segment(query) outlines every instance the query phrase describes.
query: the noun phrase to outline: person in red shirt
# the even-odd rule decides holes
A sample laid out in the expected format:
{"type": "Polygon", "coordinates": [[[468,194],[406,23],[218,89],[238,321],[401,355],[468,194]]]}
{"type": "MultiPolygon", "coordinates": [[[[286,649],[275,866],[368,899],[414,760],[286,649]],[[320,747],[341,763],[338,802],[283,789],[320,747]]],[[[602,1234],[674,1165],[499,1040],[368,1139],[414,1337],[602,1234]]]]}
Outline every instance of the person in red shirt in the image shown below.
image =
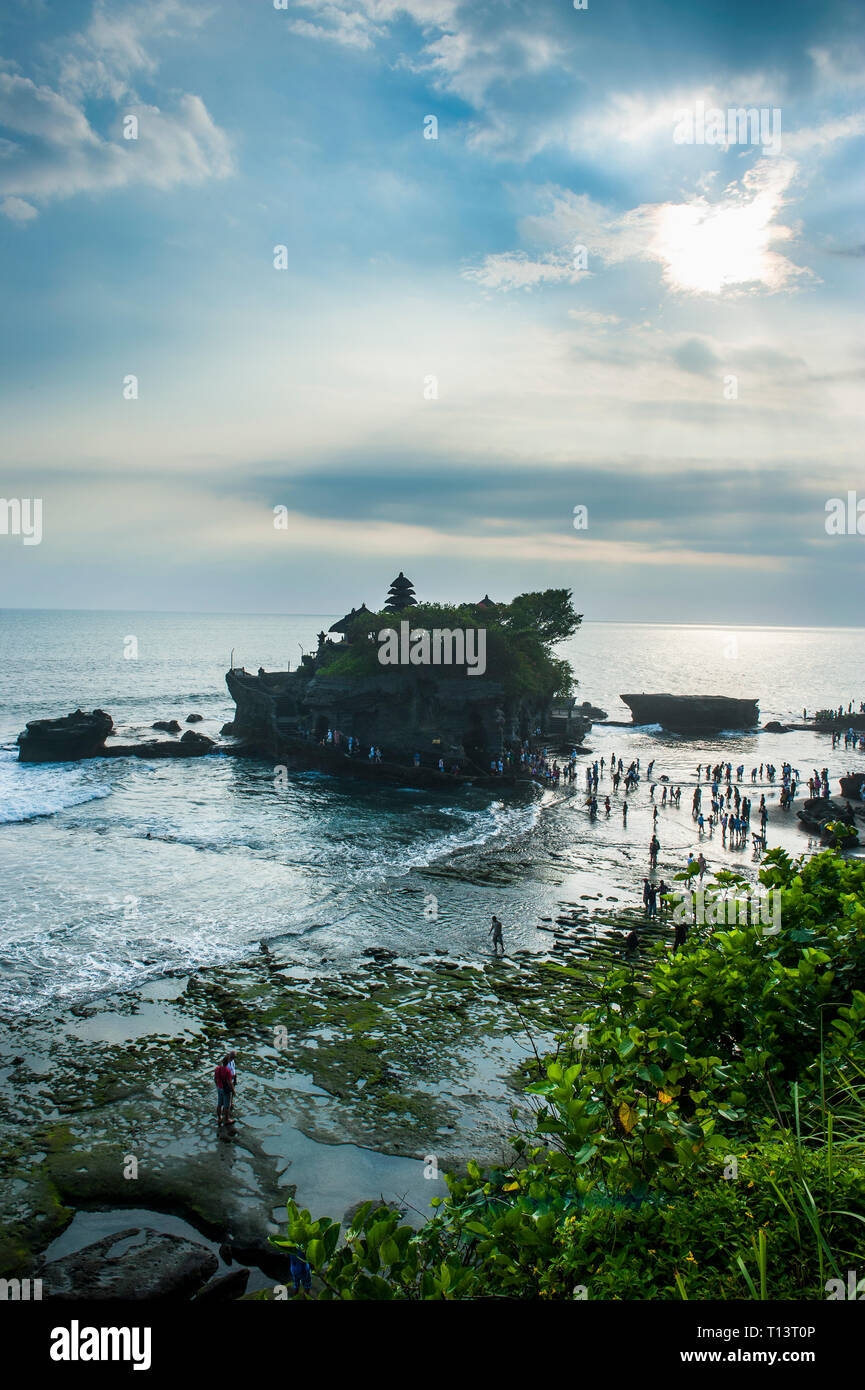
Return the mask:
{"type": "Polygon", "coordinates": [[[232,1073],[229,1067],[229,1056],[225,1056],[215,1070],[214,1077],[217,1090],[217,1124],[228,1123],[233,1096],[234,1081],[232,1073]]]}

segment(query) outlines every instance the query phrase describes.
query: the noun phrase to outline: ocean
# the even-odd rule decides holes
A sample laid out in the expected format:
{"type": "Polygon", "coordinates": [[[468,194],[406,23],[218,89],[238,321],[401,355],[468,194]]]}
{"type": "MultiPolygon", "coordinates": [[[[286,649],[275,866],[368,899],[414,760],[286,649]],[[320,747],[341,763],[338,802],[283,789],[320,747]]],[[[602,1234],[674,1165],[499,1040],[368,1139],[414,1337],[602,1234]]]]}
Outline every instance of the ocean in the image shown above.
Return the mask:
{"type": "MultiPolygon", "coordinates": [[[[498,795],[472,787],[445,791],[390,787],[315,773],[292,774],[282,788],[267,761],[214,757],[185,761],[94,760],[72,765],[20,765],[13,740],[28,719],[99,707],[110,712],[122,738],[144,737],[155,720],[203,715],[195,727],[215,738],[234,710],[223,680],[230,659],[250,669],[293,666],[337,616],[8,611],[0,612],[0,872],[5,891],[0,960],[0,1015],[36,1015],[180,972],[241,959],[261,940],[287,939],[300,962],[349,962],[374,945],[412,956],[438,947],[469,955],[488,951],[487,928],[492,911],[504,920],[507,949],[547,950],[543,926],[564,902],[591,901],[601,910],[637,903],[651,827],[649,792],[642,782],[624,828],[618,798],[610,816],[591,824],[580,796],[533,787],[498,795]]],[[[563,648],[580,681],[579,695],[620,721],[630,718],[620,692],[718,693],[759,699],[762,721],[800,719],[803,712],[865,698],[865,629],[715,627],[587,622],[563,648]]],[[[833,779],[848,771],[865,771],[865,755],[831,748],[826,735],[727,732],[698,744],[657,730],[598,726],[586,741],[595,756],[656,759],[655,772],[683,785],[681,808],[662,812],[660,872],[670,876],[698,843],[685,785],[695,783],[696,763],[724,758],[750,767],[790,759],[806,779],[814,767],[828,766],[833,779]]],[[[763,778],[770,810],[769,842],[807,853],[810,841],[763,778]]],[[[711,864],[736,863],[754,873],[751,851],[726,852],[715,839],[703,848],[711,864]]]]}

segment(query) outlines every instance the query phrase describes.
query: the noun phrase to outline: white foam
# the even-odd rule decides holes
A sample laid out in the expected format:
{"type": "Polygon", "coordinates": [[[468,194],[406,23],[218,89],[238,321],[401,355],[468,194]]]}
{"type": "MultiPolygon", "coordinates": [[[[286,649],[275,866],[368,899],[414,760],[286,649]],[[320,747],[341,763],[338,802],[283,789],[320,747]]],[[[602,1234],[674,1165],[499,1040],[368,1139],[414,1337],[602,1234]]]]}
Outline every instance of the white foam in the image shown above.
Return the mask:
{"type": "Polygon", "coordinates": [[[21,822],[44,816],[54,815],[70,807],[109,796],[112,788],[104,782],[104,772],[78,764],[31,764],[18,762],[16,753],[2,748],[0,752],[0,824],[21,822]]]}

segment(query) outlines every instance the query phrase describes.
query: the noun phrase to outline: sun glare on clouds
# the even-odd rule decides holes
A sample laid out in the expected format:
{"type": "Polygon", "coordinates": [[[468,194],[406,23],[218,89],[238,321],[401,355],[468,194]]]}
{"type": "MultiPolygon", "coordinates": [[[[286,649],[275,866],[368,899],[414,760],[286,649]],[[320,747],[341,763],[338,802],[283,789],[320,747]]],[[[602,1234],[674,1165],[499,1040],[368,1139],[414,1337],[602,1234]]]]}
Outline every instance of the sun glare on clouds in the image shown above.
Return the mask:
{"type": "Polygon", "coordinates": [[[807,273],[773,248],[775,243],[792,239],[793,231],[775,220],[797,167],[791,161],[762,160],[744,177],[742,189],[731,186],[720,201],[711,204],[703,195],[680,204],[668,203],[635,209],[625,220],[647,232],[644,258],[659,261],[664,267],[664,279],[673,289],[684,292],[719,295],[724,291],[755,287],[772,293],[787,287],[807,273]]]}

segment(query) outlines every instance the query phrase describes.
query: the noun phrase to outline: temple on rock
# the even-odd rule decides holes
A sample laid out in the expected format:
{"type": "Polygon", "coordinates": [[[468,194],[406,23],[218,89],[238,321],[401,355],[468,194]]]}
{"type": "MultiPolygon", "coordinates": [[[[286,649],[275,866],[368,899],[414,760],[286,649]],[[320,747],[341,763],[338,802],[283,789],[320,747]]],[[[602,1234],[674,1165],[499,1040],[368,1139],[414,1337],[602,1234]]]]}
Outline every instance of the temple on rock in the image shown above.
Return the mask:
{"type": "Polygon", "coordinates": [[[401,570],[389,587],[382,609],[374,613],[364,602],[319,634],[316,652],[305,654],[298,670],[251,673],[234,667],[225,677],[236,706],[235,719],[223,730],[241,738],[251,751],[286,762],[367,773],[415,782],[457,775],[474,780],[489,776],[492,767],[534,739],[556,737],[578,745],[591,724],[568,697],[571,669],[552,652],[553,644],[576,630],[579,624],[566,589],[523,595],[509,604],[483,599],[460,605],[426,604],[422,629],[482,629],[490,659],[484,673],[468,678],[465,666],[416,664],[383,665],[380,661],[379,632],[407,622],[418,603],[412,581],[401,570]],[[381,749],[381,762],[365,763],[369,748],[381,749]]]}

